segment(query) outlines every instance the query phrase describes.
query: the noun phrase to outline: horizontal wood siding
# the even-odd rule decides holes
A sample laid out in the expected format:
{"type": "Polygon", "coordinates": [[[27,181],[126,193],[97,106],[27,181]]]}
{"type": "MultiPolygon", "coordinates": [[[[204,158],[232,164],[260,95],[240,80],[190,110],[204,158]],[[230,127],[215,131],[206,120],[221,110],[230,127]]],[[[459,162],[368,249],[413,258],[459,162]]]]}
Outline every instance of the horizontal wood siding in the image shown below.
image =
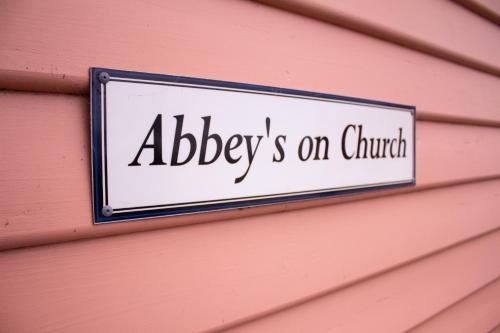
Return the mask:
{"type": "Polygon", "coordinates": [[[499,322],[498,314],[500,307],[500,279],[497,279],[489,284],[468,295],[451,306],[420,324],[410,331],[414,333],[437,332],[454,332],[458,333],[481,332],[491,332],[499,322]]]}
{"type": "Polygon", "coordinates": [[[0,88],[88,93],[88,69],[92,66],[218,79],[292,88],[384,100],[418,106],[419,119],[433,119],[500,124],[500,115],[496,108],[500,103],[500,78],[342,28],[249,1],[219,0],[210,1],[180,0],[142,2],[139,8],[134,1],[82,1],[70,3],[62,0],[10,2],[0,7],[0,22],[4,22],[0,50],[0,88]]]}
{"type": "Polygon", "coordinates": [[[500,2],[497,0],[453,0],[479,15],[492,22],[500,26],[500,2]]]}
{"type": "MultiPolygon", "coordinates": [[[[0,248],[10,248],[122,233],[140,230],[161,228],[177,224],[187,224],[239,217],[251,214],[281,211],[294,206],[289,204],[261,208],[189,216],[162,218],[147,222],[139,221],[95,227],[91,224],[90,165],[89,111],[88,97],[52,94],[38,94],[19,92],[0,92],[0,104],[4,107],[0,113],[0,122],[4,127],[0,134],[4,154],[10,158],[0,160],[0,219],[5,222],[0,237],[0,248]]],[[[418,182],[415,190],[500,177],[500,155],[491,153],[499,148],[500,128],[480,126],[471,126],[420,121],[417,125],[417,154],[418,182]],[[464,163],[465,155],[469,163],[464,163]]],[[[318,205],[402,192],[398,190],[345,197],[309,202],[304,205],[318,205]]]]}
{"type": "MultiPolygon", "coordinates": [[[[492,265],[500,248],[500,231],[473,241],[426,259],[387,273],[379,277],[319,298],[315,300],[231,329],[234,332],[303,332],[307,331],[322,332],[363,332],[375,330],[386,332],[402,332],[413,325],[453,303],[465,293],[472,292],[496,279],[500,273],[500,263],[492,265]],[[463,266],[469,267],[463,271],[463,266]]],[[[475,332],[478,326],[470,331],[475,332]]]]}
{"type": "Polygon", "coordinates": [[[201,331],[270,332],[486,332],[500,325],[500,153],[500,25],[495,21],[500,8],[495,0],[419,1],[379,1],[271,0],[247,1],[243,0],[39,1],[0,1],[0,332],[197,332],[201,331]],[[322,92],[408,104],[417,106],[417,187],[264,207],[96,226],[92,224],[90,159],[88,67],[102,67],[218,79],[322,92]]]}
{"type": "Polygon", "coordinates": [[[451,1],[422,0],[418,1],[405,0],[401,1],[383,0],[376,1],[364,0],[342,0],[338,1],[320,0],[258,0],[261,2],[340,25],[357,31],[393,42],[483,71],[498,75],[500,71],[500,43],[484,43],[484,40],[500,40],[500,32],[495,24],[485,20],[464,8],[455,4],[451,1]]]}
{"type": "MultiPolygon", "coordinates": [[[[429,287],[427,302],[408,299],[408,306],[415,306],[419,314],[406,322],[409,327],[495,278],[499,275],[498,253],[500,249],[499,214],[500,180],[496,180],[369,200],[248,219],[207,224],[9,251],[0,254],[2,307],[9,310],[0,321],[28,331],[67,329],[93,330],[126,328],[131,331],[139,330],[140,325],[154,324],[158,331],[196,331],[221,328],[242,321],[250,320],[299,303],[309,301],[326,294],[336,299],[335,294],[345,289],[359,290],[340,299],[364,305],[364,300],[353,295],[362,295],[366,279],[374,298],[399,294],[403,289],[415,298],[429,287]],[[404,277],[396,278],[389,271],[400,266],[404,277]],[[413,267],[426,267],[417,280],[413,267]],[[379,283],[401,289],[378,289],[379,283]],[[24,320],[26,312],[32,314],[30,321],[24,320]],[[439,215],[434,208],[439,206],[439,215]]],[[[386,309],[388,316],[399,307],[399,303],[388,302],[386,309]]],[[[353,308],[352,319],[364,315],[353,308]]],[[[396,317],[414,316],[409,310],[396,317]]],[[[330,311],[318,314],[332,316],[330,311]]],[[[360,324],[358,318],[351,325],[360,324]]]]}

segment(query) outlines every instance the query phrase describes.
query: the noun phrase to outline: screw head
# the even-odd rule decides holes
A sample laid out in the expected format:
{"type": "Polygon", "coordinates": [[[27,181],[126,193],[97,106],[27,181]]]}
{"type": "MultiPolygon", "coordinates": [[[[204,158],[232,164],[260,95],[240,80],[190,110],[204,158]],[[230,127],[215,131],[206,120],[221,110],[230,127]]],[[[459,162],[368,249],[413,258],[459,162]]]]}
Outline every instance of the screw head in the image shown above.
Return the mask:
{"type": "Polygon", "coordinates": [[[101,83],[106,84],[108,81],[109,83],[110,77],[109,73],[105,72],[101,72],[100,74],[99,72],[98,78],[101,83]]]}
{"type": "Polygon", "coordinates": [[[104,206],[102,209],[102,213],[105,217],[109,217],[113,215],[113,208],[110,206],[104,206]]]}

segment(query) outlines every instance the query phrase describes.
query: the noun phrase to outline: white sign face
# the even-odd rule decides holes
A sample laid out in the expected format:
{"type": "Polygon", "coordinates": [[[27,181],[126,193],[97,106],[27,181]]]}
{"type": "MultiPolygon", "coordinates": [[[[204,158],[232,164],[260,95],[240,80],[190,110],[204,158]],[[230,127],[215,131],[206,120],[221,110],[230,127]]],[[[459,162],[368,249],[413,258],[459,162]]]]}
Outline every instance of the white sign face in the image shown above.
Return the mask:
{"type": "Polygon", "coordinates": [[[92,69],[92,115],[94,210],[96,223],[216,210],[309,199],[383,188],[415,184],[415,108],[410,106],[284,89],[199,79],[99,69],[92,69]]]}

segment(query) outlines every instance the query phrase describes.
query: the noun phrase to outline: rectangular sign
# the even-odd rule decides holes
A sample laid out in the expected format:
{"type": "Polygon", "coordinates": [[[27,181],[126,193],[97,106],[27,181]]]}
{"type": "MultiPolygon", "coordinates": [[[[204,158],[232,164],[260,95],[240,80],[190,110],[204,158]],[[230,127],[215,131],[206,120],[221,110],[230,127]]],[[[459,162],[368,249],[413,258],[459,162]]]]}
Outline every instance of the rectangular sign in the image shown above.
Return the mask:
{"type": "Polygon", "coordinates": [[[415,184],[415,107],[370,100],[240,83],[92,68],[91,75],[94,221],[98,223],[227,209],[325,197],[415,184]]]}

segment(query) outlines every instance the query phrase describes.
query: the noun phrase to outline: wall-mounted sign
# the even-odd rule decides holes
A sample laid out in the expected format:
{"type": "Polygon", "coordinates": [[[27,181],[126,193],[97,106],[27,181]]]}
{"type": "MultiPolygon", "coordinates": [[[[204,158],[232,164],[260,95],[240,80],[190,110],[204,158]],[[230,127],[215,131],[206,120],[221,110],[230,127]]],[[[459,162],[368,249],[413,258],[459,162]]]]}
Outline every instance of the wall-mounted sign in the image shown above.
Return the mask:
{"type": "Polygon", "coordinates": [[[94,216],[97,223],[226,209],[324,197],[415,184],[415,108],[411,106],[295,90],[220,81],[93,68],[91,72],[94,216]]]}

